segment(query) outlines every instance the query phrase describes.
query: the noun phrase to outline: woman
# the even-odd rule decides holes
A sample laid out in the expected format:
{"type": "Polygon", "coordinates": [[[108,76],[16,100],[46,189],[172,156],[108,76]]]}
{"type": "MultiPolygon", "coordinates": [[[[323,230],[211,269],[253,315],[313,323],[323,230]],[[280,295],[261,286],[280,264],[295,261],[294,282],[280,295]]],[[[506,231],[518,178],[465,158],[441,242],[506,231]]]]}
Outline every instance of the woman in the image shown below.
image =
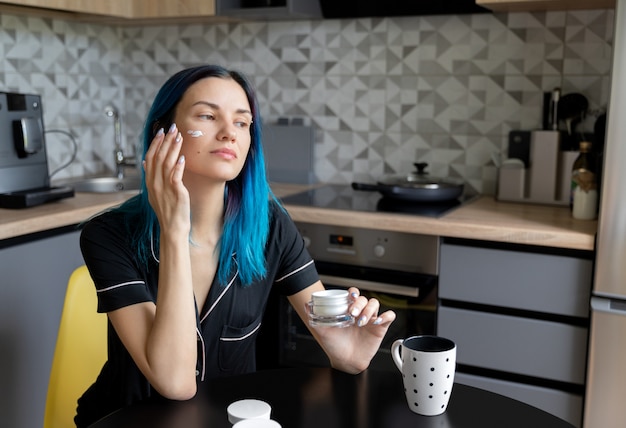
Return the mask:
{"type": "MultiPolygon", "coordinates": [[[[80,428],[115,410],[154,394],[179,401],[194,397],[198,382],[215,377],[255,371],[255,340],[271,288],[285,295],[303,320],[307,318],[305,306],[313,292],[324,288],[292,221],[271,195],[265,172],[260,133],[260,117],[252,87],[241,74],[216,66],[200,66],[181,71],[170,78],[156,95],[144,128],[144,180],[141,192],[117,209],[99,215],[87,223],[81,235],[81,250],[97,289],[99,311],[107,313],[110,324],[108,336],[108,360],[95,383],[79,398],[76,422],[80,428]]],[[[361,296],[356,288],[349,289],[356,298],[350,309],[358,321],[353,328],[311,328],[334,368],[354,374],[366,369],[396,315],[390,311],[378,315],[379,301],[361,296]]]]}

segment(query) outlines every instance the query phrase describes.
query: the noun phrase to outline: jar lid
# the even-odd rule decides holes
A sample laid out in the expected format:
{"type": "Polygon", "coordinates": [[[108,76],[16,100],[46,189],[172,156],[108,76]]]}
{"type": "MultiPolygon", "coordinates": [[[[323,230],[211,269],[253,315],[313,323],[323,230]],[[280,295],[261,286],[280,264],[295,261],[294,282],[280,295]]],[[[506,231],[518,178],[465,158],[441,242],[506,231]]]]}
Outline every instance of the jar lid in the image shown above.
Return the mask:
{"type": "Polygon", "coordinates": [[[267,419],[247,419],[239,422],[234,425],[233,424],[233,428],[281,428],[281,425],[277,422],[273,420],[267,419]]]}
{"type": "Polygon", "coordinates": [[[229,422],[232,424],[239,422],[246,419],[261,418],[266,420],[270,418],[271,406],[267,403],[263,401],[254,399],[243,399],[230,404],[227,409],[229,422]]]}

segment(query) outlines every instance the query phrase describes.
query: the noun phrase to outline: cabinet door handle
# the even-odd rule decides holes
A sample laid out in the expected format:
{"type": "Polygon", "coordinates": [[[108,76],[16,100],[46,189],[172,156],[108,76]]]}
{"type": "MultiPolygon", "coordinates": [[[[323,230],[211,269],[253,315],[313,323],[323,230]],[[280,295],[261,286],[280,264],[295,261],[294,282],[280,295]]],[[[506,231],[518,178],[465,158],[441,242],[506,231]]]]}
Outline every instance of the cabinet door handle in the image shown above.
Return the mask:
{"type": "Polygon", "coordinates": [[[419,287],[409,287],[377,282],[367,281],[357,279],[325,275],[320,275],[321,282],[325,284],[338,286],[347,288],[352,287],[356,287],[361,290],[368,291],[392,294],[410,297],[419,297],[419,287]]]}

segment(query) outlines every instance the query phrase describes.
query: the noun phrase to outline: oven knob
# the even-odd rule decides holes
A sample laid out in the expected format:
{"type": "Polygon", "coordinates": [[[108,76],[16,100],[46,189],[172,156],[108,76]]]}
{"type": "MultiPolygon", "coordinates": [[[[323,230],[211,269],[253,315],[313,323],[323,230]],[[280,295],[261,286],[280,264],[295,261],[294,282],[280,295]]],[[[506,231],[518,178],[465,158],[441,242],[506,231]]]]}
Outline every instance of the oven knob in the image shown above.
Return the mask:
{"type": "Polygon", "coordinates": [[[384,246],[380,244],[376,244],[374,248],[374,255],[377,257],[382,257],[385,255],[385,251],[386,251],[384,246]]]}

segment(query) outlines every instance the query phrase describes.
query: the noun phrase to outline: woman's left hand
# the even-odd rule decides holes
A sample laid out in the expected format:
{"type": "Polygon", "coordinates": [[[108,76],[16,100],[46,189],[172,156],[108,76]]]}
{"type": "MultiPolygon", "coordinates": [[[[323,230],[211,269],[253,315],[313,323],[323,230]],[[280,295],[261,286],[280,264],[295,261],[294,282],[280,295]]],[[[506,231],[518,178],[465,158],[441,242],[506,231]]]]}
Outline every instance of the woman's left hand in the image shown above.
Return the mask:
{"type": "Polygon", "coordinates": [[[358,373],[366,369],[369,365],[371,360],[379,349],[383,339],[396,316],[392,310],[379,314],[380,304],[377,299],[368,299],[361,295],[357,288],[352,287],[348,290],[354,300],[349,310],[355,321],[354,325],[346,328],[328,327],[318,327],[311,330],[328,356],[334,368],[350,373],[358,373]]]}

